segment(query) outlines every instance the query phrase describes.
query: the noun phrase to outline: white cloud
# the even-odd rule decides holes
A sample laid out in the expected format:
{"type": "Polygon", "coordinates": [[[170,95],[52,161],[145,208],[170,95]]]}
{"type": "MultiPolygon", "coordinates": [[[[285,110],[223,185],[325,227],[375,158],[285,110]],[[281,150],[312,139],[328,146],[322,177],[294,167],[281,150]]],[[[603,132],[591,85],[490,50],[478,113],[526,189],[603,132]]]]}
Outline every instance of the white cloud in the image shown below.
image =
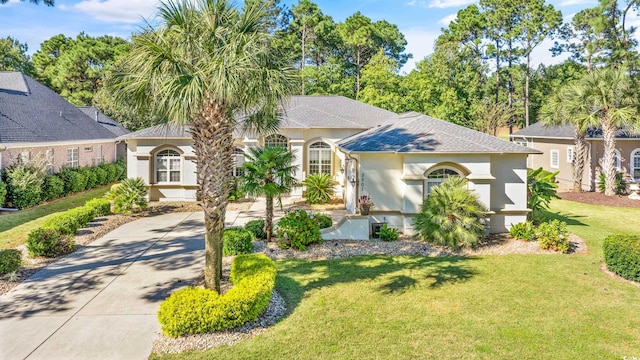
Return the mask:
{"type": "Polygon", "coordinates": [[[453,13],[455,14],[451,14],[439,20],[438,23],[444,26],[449,26],[449,24],[457,19],[457,14],[453,13]]]}
{"type": "MultiPolygon", "coordinates": [[[[444,8],[459,7],[470,4],[476,2],[475,0],[432,0],[428,5],[429,8],[444,8]]],[[[424,3],[423,0],[422,3],[424,3]]]]}
{"type": "Polygon", "coordinates": [[[408,29],[401,29],[401,32],[404,34],[407,41],[406,52],[413,54],[413,58],[408,60],[401,70],[401,72],[409,72],[414,69],[416,63],[432,53],[433,51],[434,44],[440,34],[440,31],[427,30],[423,28],[410,28],[408,29]]]}
{"type": "Polygon", "coordinates": [[[159,0],[83,0],[72,7],[71,9],[88,14],[97,20],[105,22],[130,23],[139,23],[143,17],[148,18],[154,15],[159,4],[159,0]]]}

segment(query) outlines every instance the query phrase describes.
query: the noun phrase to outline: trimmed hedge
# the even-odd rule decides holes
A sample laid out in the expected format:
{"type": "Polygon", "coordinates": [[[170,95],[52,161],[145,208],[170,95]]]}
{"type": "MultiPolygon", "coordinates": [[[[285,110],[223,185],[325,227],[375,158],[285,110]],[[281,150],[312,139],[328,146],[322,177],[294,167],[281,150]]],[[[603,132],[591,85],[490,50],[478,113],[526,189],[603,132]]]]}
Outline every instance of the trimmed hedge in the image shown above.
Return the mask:
{"type": "Polygon", "coordinates": [[[111,205],[109,200],[105,198],[95,198],[86,202],[84,206],[90,207],[94,209],[94,214],[96,217],[110,215],[111,213],[111,205]]]}
{"type": "Polygon", "coordinates": [[[42,196],[42,200],[51,200],[59,197],[64,194],[64,183],[62,179],[56,175],[47,175],[44,180],[42,196]]]}
{"type": "Polygon", "coordinates": [[[244,227],[245,229],[252,233],[255,239],[266,239],[266,233],[264,229],[265,225],[265,220],[263,219],[258,219],[256,220],[252,220],[246,223],[244,227]]]}
{"type": "Polygon", "coordinates": [[[7,193],[6,185],[0,179],[0,207],[2,207],[3,206],[5,202],[5,198],[7,193]]]}
{"type": "Polygon", "coordinates": [[[64,235],[74,235],[80,227],[80,222],[77,217],[65,211],[54,215],[50,217],[42,223],[40,229],[51,229],[59,232],[64,235]]]}
{"type": "Polygon", "coordinates": [[[223,235],[223,256],[228,256],[245,254],[249,254],[253,251],[252,242],[253,236],[251,232],[242,228],[229,228],[224,230],[223,235]]]}
{"type": "Polygon", "coordinates": [[[21,264],[21,254],[19,250],[15,249],[8,249],[4,250],[0,250],[0,275],[3,275],[17,271],[21,264]]]}
{"type": "Polygon", "coordinates": [[[26,244],[30,256],[33,257],[37,256],[54,257],[64,255],[72,252],[75,248],[75,244],[71,236],[63,234],[57,230],[49,228],[39,228],[29,233],[26,244]]]}
{"type": "Polygon", "coordinates": [[[241,326],[247,322],[256,320],[269,303],[275,283],[276,269],[274,262],[262,254],[251,254],[237,256],[232,263],[230,278],[234,285],[228,292],[221,296],[212,290],[199,288],[189,288],[177,291],[167,298],[160,306],[158,318],[162,326],[162,330],[167,336],[174,337],[185,335],[221,331],[241,326]]]}
{"type": "Polygon", "coordinates": [[[603,250],[605,261],[607,268],[626,279],[640,282],[640,236],[629,234],[614,234],[605,238],[603,242],[603,250]]]}
{"type": "Polygon", "coordinates": [[[95,218],[95,212],[94,208],[85,205],[68,210],[65,213],[69,216],[74,217],[78,222],[80,228],[84,227],[91,221],[95,218]]]}

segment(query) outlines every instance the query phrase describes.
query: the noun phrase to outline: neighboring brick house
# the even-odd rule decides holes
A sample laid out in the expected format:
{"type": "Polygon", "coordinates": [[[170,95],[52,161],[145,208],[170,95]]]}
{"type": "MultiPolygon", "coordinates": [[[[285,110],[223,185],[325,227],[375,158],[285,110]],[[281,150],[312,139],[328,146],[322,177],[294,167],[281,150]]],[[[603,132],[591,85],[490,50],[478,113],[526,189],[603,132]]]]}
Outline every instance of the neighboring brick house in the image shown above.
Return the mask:
{"type": "Polygon", "coordinates": [[[79,108],[70,103],[49,88],[26,75],[19,72],[0,72],[0,169],[10,166],[20,159],[24,161],[34,161],[38,159],[45,162],[50,172],[58,172],[64,165],[73,167],[94,165],[104,162],[113,162],[126,153],[125,144],[117,144],[116,138],[129,132],[127,130],[92,107],[79,108]]]}

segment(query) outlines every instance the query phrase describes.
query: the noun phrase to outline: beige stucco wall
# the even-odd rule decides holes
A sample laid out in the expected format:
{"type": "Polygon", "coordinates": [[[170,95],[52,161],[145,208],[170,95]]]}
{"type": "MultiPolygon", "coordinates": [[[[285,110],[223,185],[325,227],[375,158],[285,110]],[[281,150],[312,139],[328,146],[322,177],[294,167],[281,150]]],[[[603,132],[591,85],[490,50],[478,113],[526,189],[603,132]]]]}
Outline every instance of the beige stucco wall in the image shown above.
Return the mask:
{"type": "Polygon", "coordinates": [[[97,150],[98,146],[102,146],[102,161],[108,163],[116,161],[116,144],[114,140],[109,141],[105,140],[100,140],[96,141],[55,143],[31,144],[0,144],[1,151],[0,156],[0,168],[5,168],[10,166],[16,162],[23,152],[28,151],[30,159],[34,161],[40,157],[44,163],[46,156],[47,150],[53,150],[53,172],[58,172],[62,167],[67,165],[67,149],[72,148],[78,148],[78,158],[79,166],[93,166],[99,163],[97,156],[97,150]]]}

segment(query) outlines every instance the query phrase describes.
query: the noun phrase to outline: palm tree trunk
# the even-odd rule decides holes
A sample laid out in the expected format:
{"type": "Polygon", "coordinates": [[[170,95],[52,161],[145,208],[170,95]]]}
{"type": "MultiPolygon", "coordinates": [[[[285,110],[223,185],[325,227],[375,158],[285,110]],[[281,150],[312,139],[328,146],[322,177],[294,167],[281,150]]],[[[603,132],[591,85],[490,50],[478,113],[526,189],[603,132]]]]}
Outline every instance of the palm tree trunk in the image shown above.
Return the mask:
{"type": "Polygon", "coordinates": [[[582,183],[583,179],[585,162],[586,160],[587,144],[585,135],[581,133],[579,127],[575,127],[576,135],[574,141],[576,146],[573,161],[573,177],[574,181],[573,188],[573,192],[582,192],[582,183]]]}
{"type": "Polygon", "coordinates": [[[616,181],[616,175],[617,171],[615,165],[615,145],[616,129],[606,116],[602,120],[603,141],[604,149],[603,163],[602,165],[605,175],[605,196],[611,196],[615,195],[616,181]]]}
{"type": "Polygon", "coordinates": [[[207,105],[193,121],[190,130],[194,144],[193,148],[197,161],[197,176],[204,216],[206,233],[205,238],[205,287],[220,292],[220,283],[222,275],[222,246],[225,215],[230,183],[229,179],[232,169],[232,146],[233,142],[231,125],[226,116],[226,110],[224,104],[209,101],[207,105]]]}
{"type": "Polygon", "coordinates": [[[267,196],[266,199],[266,206],[265,229],[267,241],[268,242],[270,242],[273,228],[273,216],[274,211],[273,202],[273,197],[271,196],[267,196]]]}

